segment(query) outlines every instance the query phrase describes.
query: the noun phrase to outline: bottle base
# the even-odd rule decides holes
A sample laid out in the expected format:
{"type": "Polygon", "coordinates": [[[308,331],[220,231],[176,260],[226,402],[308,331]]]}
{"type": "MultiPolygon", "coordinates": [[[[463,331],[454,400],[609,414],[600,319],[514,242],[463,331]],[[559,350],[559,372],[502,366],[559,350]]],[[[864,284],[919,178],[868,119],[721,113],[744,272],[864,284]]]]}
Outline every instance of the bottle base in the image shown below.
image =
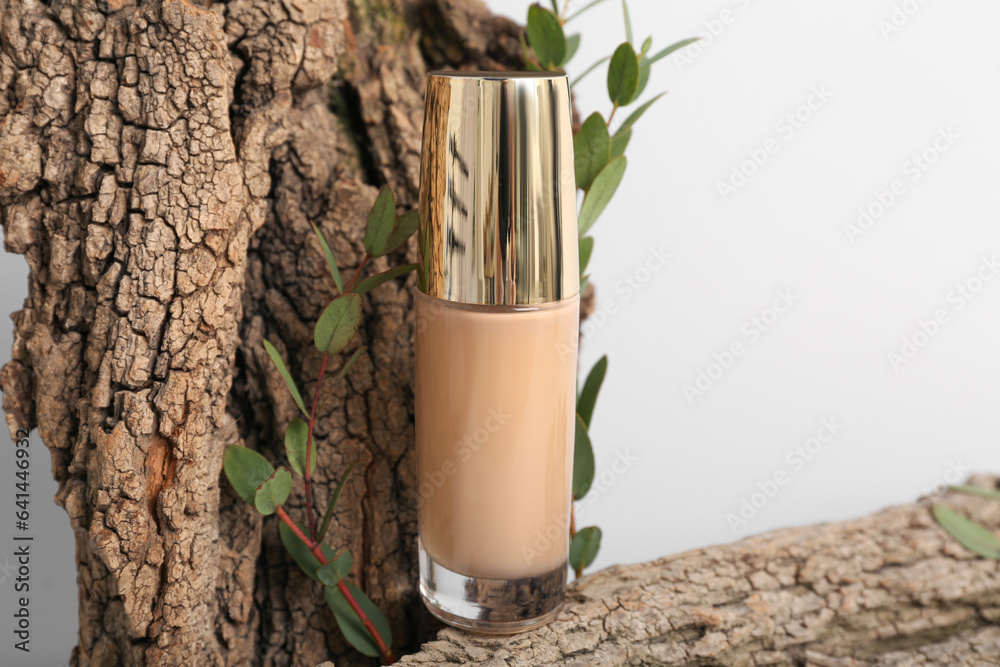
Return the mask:
{"type": "Polygon", "coordinates": [[[433,561],[421,545],[419,551],[420,573],[420,591],[424,604],[435,617],[450,625],[472,632],[484,634],[512,634],[529,631],[545,625],[554,619],[562,605],[567,577],[567,569],[565,565],[542,575],[512,579],[498,579],[466,576],[452,571],[433,561]]]}

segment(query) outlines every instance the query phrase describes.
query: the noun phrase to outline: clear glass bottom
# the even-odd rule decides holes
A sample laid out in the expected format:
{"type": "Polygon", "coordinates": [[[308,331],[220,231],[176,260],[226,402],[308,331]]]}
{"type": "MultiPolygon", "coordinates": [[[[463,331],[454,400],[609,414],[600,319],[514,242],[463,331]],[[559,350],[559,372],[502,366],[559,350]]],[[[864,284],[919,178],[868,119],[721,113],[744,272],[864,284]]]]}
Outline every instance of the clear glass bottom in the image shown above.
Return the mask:
{"type": "Polygon", "coordinates": [[[553,620],[563,603],[567,574],[566,564],[542,575],[513,579],[499,579],[471,577],[454,572],[435,562],[427,553],[421,543],[419,548],[420,590],[423,601],[433,615],[446,623],[469,631],[486,634],[511,634],[528,631],[544,625],[553,620]]]}

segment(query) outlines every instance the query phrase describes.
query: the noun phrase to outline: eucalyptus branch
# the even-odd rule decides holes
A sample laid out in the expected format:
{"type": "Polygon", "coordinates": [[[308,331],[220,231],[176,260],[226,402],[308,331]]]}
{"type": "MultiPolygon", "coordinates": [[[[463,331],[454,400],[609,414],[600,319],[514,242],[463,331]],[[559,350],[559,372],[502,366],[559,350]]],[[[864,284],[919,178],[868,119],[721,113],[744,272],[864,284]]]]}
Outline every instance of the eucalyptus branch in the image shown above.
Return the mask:
{"type": "MultiPolygon", "coordinates": [[[[394,198],[388,187],[382,187],[368,217],[365,235],[365,254],[346,285],[342,285],[339,270],[330,246],[317,226],[312,224],[337,289],[337,295],[324,309],[314,328],[314,344],[322,355],[308,412],[301,394],[278,349],[265,340],[264,347],[305,419],[293,418],[285,429],[285,449],[291,468],[303,477],[305,501],[306,529],[295,523],[282,506],[288,499],[292,486],[292,474],[283,467],[275,468],[259,453],[241,445],[227,446],[224,458],[224,471],[237,494],[263,515],[276,514],[282,523],[279,532],[286,549],[305,573],[325,585],[327,602],[347,642],[366,655],[380,656],[391,665],[391,631],[385,617],[364,592],[345,580],[351,569],[351,555],[345,548],[335,557],[326,555],[324,540],[335,509],[353,465],[348,468],[328,502],[319,529],[311,474],[316,465],[315,430],[320,409],[331,392],[322,392],[331,356],[344,351],[357,334],[361,323],[362,295],[382,284],[413,270],[413,264],[395,267],[361,282],[362,271],[373,258],[386,255],[401,247],[417,229],[418,219],[415,210],[397,217],[394,198]],[[359,630],[354,616],[361,621],[364,631],[359,630]]],[[[366,349],[363,345],[343,364],[333,381],[340,381],[366,349]]]]}
{"type": "MultiPolygon", "coordinates": [[[[385,662],[390,665],[395,662],[391,652],[372,622],[364,612],[342,578],[338,578],[338,589],[358,616],[365,628],[376,643],[385,662]]],[[[321,565],[325,565],[330,562],[322,552],[322,543],[313,541],[307,537],[289,516],[282,507],[278,506],[275,511],[280,520],[309,548],[311,554],[318,560],[321,565]]]]}

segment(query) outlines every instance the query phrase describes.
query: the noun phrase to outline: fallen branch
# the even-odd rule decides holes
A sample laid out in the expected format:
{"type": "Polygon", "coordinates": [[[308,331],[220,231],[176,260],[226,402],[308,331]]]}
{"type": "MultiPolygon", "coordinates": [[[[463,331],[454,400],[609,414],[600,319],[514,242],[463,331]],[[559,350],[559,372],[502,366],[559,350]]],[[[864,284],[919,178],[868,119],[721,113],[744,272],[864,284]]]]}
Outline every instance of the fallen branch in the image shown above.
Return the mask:
{"type": "MultiPolygon", "coordinates": [[[[556,622],[538,631],[504,638],[476,636],[447,627],[419,653],[402,658],[397,665],[518,667],[556,665],[568,667],[625,665],[866,667],[887,666],[983,667],[1000,664],[1000,599],[1000,563],[980,558],[960,546],[932,520],[930,502],[945,504],[995,531],[1000,527],[1000,501],[948,492],[912,504],[896,507],[857,520],[776,531],[733,544],[697,550],[643,564],[612,567],[579,580],[570,587],[567,603],[556,622]]],[[[996,478],[975,479],[976,485],[996,487],[996,478]]]]}

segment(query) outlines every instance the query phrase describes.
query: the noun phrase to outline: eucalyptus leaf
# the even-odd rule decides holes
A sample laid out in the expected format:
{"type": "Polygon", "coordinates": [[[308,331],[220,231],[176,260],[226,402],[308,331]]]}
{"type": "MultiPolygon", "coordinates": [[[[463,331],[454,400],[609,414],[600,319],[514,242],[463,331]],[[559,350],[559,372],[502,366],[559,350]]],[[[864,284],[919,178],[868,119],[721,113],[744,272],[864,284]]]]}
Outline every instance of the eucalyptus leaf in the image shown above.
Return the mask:
{"type": "Polygon", "coordinates": [[[314,223],[310,223],[319,241],[327,263],[337,289],[338,293],[342,293],[343,291],[341,275],[330,246],[319,229],[314,223]]]}
{"type": "Polygon", "coordinates": [[[634,93],[623,105],[624,106],[630,104],[639,98],[643,93],[648,84],[651,67],[640,63],[639,76],[638,84],[634,93]]]}
{"type": "Polygon", "coordinates": [[[626,35],[626,42],[633,43],[633,35],[631,19],[626,0],[622,0],[622,6],[626,35]]]}
{"type": "Polygon", "coordinates": [[[385,253],[387,245],[394,228],[396,219],[394,195],[388,185],[381,188],[370,212],[368,218],[364,240],[364,246],[367,252],[373,257],[378,257],[385,253]]]}
{"type": "MultiPolygon", "coordinates": [[[[290,421],[286,429],[284,439],[286,455],[293,470],[304,476],[306,456],[306,447],[308,436],[308,425],[304,420],[296,418],[290,421]]],[[[310,460],[309,473],[314,472],[316,465],[316,457],[312,456],[310,460]]]]}
{"type": "MultiPolygon", "coordinates": [[[[279,525],[279,534],[282,542],[288,552],[299,567],[306,575],[318,582],[320,581],[316,573],[321,564],[311,552],[306,544],[282,521],[279,525]]],[[[327,561],[333,560],[336,556],[335,552],[328,544],[320,543],[321,551],[327,561]]],[[[304,535],[309,533],[301,524],[297,524],[304,535]]]]}
{"type": "Polygon", "coordinates": [[[616,191],[623,177],[627,164],[625,155],[612,160],[602,170],[595,179],[585,197],[578,218],[579,232],[582,236],[590,229],[604,210],[616,191]]]}
{"type": "Polygon", "coordinates": [[[579,33],[570,35],[566,38],[566,52],[560,66],[565,66],[574,56],[577,52],[579,48],[581,37],[579,33]]]}
{"type": "Polygon", "coordinates": [[[254,497],[259,486],[274,474],[275,470],[265,457],[253,450],[240,445],[231,445],[226,448],[224,455],[224,470],[228,479],[236,492],[243,500],[252,505],[254,504],[254,497]]]}
{"type": "Polygon", "coordinates": [[[588,10],[605,1],[606,0],[592,0],[592,1],[571,15],[567,16],[565,20],[567,22],[579,16],[588,10]]]}
{"type": "Polygon", "coordinates": [[[265,349],[287,386],[294,400],[301,411],[304,415],[308,416],[302,397],[281,356],[273,345],[269,341],[264,340],[264,345],[265,349]]]}
{"type": "Polygon", "coordinates": [[[641,59],[650,50],[653,42],[652,36],[648,36],[641,46],[640,57],[641,59]]]}
{"type": "Polygon", "coordinates": [[[396,218],[395,225],[385,248],[384,254],[390,253],[402,246],[417,229],[419,225],[419,212],[416,210],[412,210],[396,218]]]}
{"type": "Polygon", "coordinates": [[[314,334],[315,345],[320,351],[335,354],[343,350],[354,336],[359,328],[361,317],[361,297],[354,293],[348,293],[335,298],[322,313],[315,327],[314,334]]]}
{"type": "Polygon", "coordinates": [[[342,477],[328,503],[320,526],[317,535],[319,541],[323,540],[329,527],[332,517],[349,476],[356,465],[356,462],[350,465],[342,477]]]}
{"type": "Polygon", "coordinates": [[[612,159],[620,156],[624,154],[632,136],[632,130],[628,129],[625,133],[616,133],[611,142],[611,155],[612,159]]]}
{"type": "Polygon", "coordinates": [[[347,578],[350,573],[352,565],[352,558],[350,552],[345,549],[332,560],[317,569],[316,574],[322,584],[329,586],[337,586],[339,580],[347,578]]]}
{"type": "Polygon", "coordinates": [[[582,419],[585,425],[589,428],[598,395],[606,374],[608,363],[607,355],[601,357],[588,374],[577,401],[577,413],[582,419]]]}
{"type": "Polygon", "coordinates": [[[695,42],[699,41],[700,37],[695,37],[682,40],[679,41],[666,47],[652,56],[644,59],[642,64],[650,65],[658,61],[674,52],[695,42]]]}
{"type": "Polygon", "coordinates": [[[953,491],[965,494],[978,496],[983,498],[1000,500],[1000,490],[979,487],[968,485],[959,485],[957,486],[952,486],[949,488],[953,491]]]}
{"type": "Polygon", "coordinates": [[[272,475],[258,486],[254,498],[254,506],[260,514],[267,515],[272,514],[278,506],[284,504],[290,493],[292,480],[290,472],[283,467],[279,467],[272,475]]]}
{"type": "Polygon", "coordinates": [[[575,432],[573,478],[573,500],[581,500],[586,494],[592,485],[595,473],[595,462],[592,444],[590,440],[586,425],[578,414],[575,421],[575,432]]]}
{"type": "Polygon", "coordinates": [[[535,54],[539,62],[544,68],[557,67],[563,62],[567,51],[567,42],[562,27],[556,14],[536,4],[529,7],[526,31],[528,42],[535,54]]]}
{"type": "Polygon", "coordinates": [[[608,94],[612,103],[616,106],[623,106],[633,99],[639,83],[639,63],[638,58],[631,44],[625,42],[618,47],[612,56],[609,67],[607,81],[608,94]]]}
{"type": "Polygon", "coordinates": [[[607,165],[610,159],[610,138],[605,120],[599,112],[594,112],[583,123],[574,138],[574,160],[576,183],[577,187],[585,191],[589,190],[598,173],[607,165]]]}
{"type": "MultiPolygon", "coordinates": [[[[357,650],[367,656],[376,657],[380,655],[377,645],[350,604],[337,587],[326,586],[325,597],[346,640],[357,650]]],[[[385,617],[373,602],[357,586],[350,582],[344,582],[356,602],[372,623],[387,646],[391,646],[391,631],[385,617]]]]}
{"type": "Polygon", "coordinates": [[[355,351],[338,373],[335,381],[339,381],[342,380],[357,361],[367,350],[367,346],[362,346],[355,351]]]}
{"type": "Polygon", "coordinates": [[[594,243],[593,237],[582,237],[579,241],[579,264],[581,276],[583,274],[590,261],[594,243]]]}
{"type": "Polygon", "coordinates": [[[615,133],[614,138],[616,139],[630,131],[634,125],[650,107],[664,95],[667,93],[661,92],[638,107],[625,120],[615,133]]]}
{"type": "Polygon", "coordinates": [[[600,528],[596,527],[587,527],[580,530],[573,538],[570,547],[569,561],[574,570],[581,571],[594,562],[598,553],[600,546],[602,534],[600,528]]]}
{"type": "Polygon", "coordinates": [[[983,557],[995,560],[1000,560],[1000,540],[987,528],[943,505],[934,505],[933,514],[937,522],[962,545],[971,551],[983,557]]]}
{"type": "Polygon", "coordinates": [[[394,267],[388,270],[370,277],[360,283],[355,290],[355,293],[360,295],[368,292],[378,286],[394,278],[419,269],[419,264],[409,264],[394,267]]]}
{"type": "Polygon", "coordinates": [[[610,56],[605,56],[594,63],[575,79],[572,82],[573,87],[578,84],[589,74],[602,64],[610,60],[610,56]]]}

